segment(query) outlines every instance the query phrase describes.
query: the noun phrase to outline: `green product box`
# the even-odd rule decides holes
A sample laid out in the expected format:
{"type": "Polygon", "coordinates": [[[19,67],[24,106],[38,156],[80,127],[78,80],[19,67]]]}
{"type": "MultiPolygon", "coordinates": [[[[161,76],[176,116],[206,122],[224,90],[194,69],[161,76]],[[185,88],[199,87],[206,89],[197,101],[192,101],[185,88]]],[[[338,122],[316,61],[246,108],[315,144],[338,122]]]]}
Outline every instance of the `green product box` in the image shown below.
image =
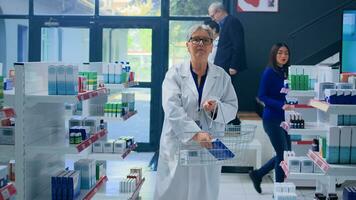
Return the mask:
{"type": "Polygon", "coordinates": [[[350,115],[350,123],[352,126],[356,126],[356,115],[350,115]]]}
{"type": "Polygon", "coordinates": [[[338,115],[337,125],[339,126],[343,126],[344,124],[344,115],[338,115]]]}
{"type": "Polygon", "coordinates": [[[293,90],[297,90],[297,84],[296,86],[297,82],[297,75],[291,75],[291,89],[293,90]]]}
{"type": "Polygon", "coordinates": [[[308,90],[309,88],[309,76],[308,75],[304,75],[304,90],[308,90]]]}
{"type": "Polygon", "coordinates": [[[352,125],[351,124],[351,116],[349,115],[344,115],[343,124],[343,125],[348,126],[352,125]]]}
{"type": "Polygon", "coordinates": [[[300,86],[301,84],[300,83],[301,75],[296,75],[296,87],[295,85],[296,90],[300,90],[301,89],[300,86]]]}

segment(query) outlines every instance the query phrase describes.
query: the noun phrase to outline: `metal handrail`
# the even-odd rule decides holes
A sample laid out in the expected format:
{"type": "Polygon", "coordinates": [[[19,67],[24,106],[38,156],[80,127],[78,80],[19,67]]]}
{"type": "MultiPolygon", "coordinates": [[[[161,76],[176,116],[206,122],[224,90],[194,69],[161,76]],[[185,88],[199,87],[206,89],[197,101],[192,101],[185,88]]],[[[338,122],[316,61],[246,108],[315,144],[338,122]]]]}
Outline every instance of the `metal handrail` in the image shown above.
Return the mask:
{"type": "Polygon", "coordinates": [[[289,34],[288,33],[288,38],[294,38],[297,34],[298,33],[304,30],[321,21],[325,18],[329,17],[331,15],[337,13],[335,12],[345,7],[350,4],[355,2],[354,0],[350,0],[346,2],[335,8],[334,8],[322,15],[300,27],[294,31],[289,34]]]}

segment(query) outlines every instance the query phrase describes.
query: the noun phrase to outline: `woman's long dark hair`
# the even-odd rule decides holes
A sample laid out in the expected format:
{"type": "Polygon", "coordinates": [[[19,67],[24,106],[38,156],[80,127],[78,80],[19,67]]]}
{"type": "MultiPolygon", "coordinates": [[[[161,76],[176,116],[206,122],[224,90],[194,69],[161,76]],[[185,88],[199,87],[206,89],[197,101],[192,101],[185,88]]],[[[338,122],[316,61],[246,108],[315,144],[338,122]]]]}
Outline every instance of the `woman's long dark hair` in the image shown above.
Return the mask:
{"type": "Polygon", "coordinates": [[[268,66],[272,67],[276,72],[280,72],[282,70],[284,74],[284,77],[287,78],[288,76],[288,68],[290,65],[291,53],[289,48],[287,44],[281,42],[273,45],[270,51],[269,61],[268,66]],[[278,66],[276,57],[278,52],[278,50],[282,47],[288,48],[287,49],[289,54],[289,57],[287,63],[281,68],[278,66]]]}

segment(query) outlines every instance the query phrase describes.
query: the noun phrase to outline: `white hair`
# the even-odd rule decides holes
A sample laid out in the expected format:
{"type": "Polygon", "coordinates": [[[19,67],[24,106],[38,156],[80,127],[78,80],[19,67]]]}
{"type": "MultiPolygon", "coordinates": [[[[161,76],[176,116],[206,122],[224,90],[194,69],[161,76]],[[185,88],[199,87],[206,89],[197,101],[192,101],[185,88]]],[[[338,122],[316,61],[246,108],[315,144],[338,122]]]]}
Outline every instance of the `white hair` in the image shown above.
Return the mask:
{"type": "Polygon", "coordinates": [[[194,25],[190,28],[189,28],[187,36],[187,40],[188,42],[191,38],[193,34],[194,33],[199,30],[203,30],[207,32],[209,36],[209,38],[213,39],[213,31],[209,26],[202,24],[198,24],[200,25],[194,25]]]}
{"type": "Polygon", "coordinates": [[[210,3],[209,10],[213,11],[220,10],[221,10],[225,12],[226,12],[226,10],[222,2],[213,2],[211,5],[210,3]]]}

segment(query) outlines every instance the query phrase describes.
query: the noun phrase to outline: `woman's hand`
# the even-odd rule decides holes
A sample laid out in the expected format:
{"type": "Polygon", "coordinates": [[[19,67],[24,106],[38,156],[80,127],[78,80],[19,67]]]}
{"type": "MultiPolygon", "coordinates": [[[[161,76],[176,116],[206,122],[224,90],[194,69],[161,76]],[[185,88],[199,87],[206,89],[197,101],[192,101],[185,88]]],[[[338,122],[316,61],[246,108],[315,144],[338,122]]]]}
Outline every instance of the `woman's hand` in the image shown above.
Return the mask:
{"type": "Polygon", "coordinates": [[[208,148],[212,148],[212,144],[211,142],[213,138],[212,137],[209,133],[205,132],[199,132],[195,134],[192,139],[197,142],[199,142],[202,147],[208,148]]]}
{"type": "Polygon", "coordinates": [[[294,105],[286,104],[284,104],[282,108],[284,110],[292,110],[296,107],[294,105]]]}
{"type": "Polygon", "coordinates": [[[217,105],[216,100],[206,100],[203,104],[203,109],[207,112],[213,112],[215,108],[217,105]]]}

